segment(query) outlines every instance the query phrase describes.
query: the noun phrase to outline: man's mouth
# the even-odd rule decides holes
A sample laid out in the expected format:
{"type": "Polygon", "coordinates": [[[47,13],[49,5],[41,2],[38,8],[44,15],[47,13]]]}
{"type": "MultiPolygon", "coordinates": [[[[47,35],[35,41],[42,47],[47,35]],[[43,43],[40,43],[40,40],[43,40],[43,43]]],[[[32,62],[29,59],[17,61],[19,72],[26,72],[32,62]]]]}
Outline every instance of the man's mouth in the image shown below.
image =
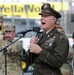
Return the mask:
{"type": "Polygon", "coordinates": [[[45,22],[40,23],[43,25],[45,25],[45,22]]]}

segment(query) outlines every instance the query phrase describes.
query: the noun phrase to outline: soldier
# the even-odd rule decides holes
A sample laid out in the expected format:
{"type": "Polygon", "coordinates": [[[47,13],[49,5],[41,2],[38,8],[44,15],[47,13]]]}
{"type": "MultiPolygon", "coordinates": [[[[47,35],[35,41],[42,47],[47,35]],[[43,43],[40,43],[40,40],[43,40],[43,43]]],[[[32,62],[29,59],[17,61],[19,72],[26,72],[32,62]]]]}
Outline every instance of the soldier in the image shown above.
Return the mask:
{"type": "MultiPolygon", "coordinates": [[[[3,17],[4,16],[0,15],[0,50],[3,42],[3,34],[4,30],[3,23],[3,17]]],[[[2,68],[2,52],[0,52],[0,75],[2,75],[2,70],[1,72],[2,68]]]]}
{"type": "MultiPolygon", "coordinates": [[[[0,75],[2,75],[2,52],[0,52],[0,75]]],[[[2,42],[3,38],[3,34],[0,34],[0,50],[1,48],[2,44],[3,40],[2,42]]]]}
{"type": "Polygon", "coordinates": [[[41,20],[40,18],[41,23],[41,27],[44,31],[42,33],[38,33],[36,37],[32,37],[30,41],[30,48],[27,53],[26,58],[24,58],[24,59],[29,61],[31,65],[33,62],[35,65],[33,75],[62,75],[61,70],[60,72],[60,68],[64,62],[65,62],[68,55],[69,47],[69,43],[67,37],[63,34],[57,31],[56,26],[55,28],[56,22],[58,19],[59,18],[61,18],[61,14],[52,8],[50,4],[48,3],[44,3],[41,8],[41,13],[38,14],[41,15],[41,20]]]}
{"type": "MultiPolygon", "coordinates": [[[[74,56],[73,49],[70,47],[69,46],[69,51],[68,56],[66,60],[60,69],[61,69],[62,75],[72,75],[73,72],[72,67],[72,60],[74,56]]],[[[65,34],[65,32],[63,28],[62,28],[60,24],[56,24],[56,27],[59,32],[65,34]]]]}
{"type": "MultiPolygon", "coordinates": [[[[12,74],[17,75],[22,75],[22,71],[21,66],[20,57],[23,53],[22,54],[23,50],[22,45],[22,41],[18,41],[14,43],[7,48],[7,75],[14,75],[12,74]]],[[[8,25],[4,26],[5,33],[3,42],[2,47],[3,48],[13,42],[15,39],[14,40],[15,34],[15,26],[13,25],[9,25],[7,26],[8,25]]],[[[5,61],[4,56],[3,54],[2,61],[2,75],[6,74],[5,73],[5,63],[4,65],[5,61]]],[[[4,55],[4,50],[3,53],[4,55]]]]}

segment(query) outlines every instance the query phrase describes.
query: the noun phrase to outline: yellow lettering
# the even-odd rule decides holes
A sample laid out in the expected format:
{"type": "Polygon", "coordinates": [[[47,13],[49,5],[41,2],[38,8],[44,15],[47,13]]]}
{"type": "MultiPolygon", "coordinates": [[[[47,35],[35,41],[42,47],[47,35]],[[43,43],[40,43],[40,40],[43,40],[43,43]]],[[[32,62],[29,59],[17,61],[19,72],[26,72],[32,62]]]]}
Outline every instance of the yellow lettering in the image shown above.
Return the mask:
{"type": "Polygon", "coordinates": [[[9,13],[10,12],[10,8],[9,7],[5,7],[4,10],[4,12],[9,13]]]}
{"type": "MultiPolygon", "coordinates": [[[[10,16],[12,17],[13,15],[16,16],[20,16],[26,18],[27,18],[27,14],[29,18],[37,18],[41,17],[37,14],[42,11],[41,10],[42,3],[37,3],[35,4],[0,4],[0,14],[10,16]]],[[[67,2],[63,2],[63,9],[61,9],[61,2],[51,2],[51,5],[55,10],[60,11],[61,10],[66,11],[68,8],[68,3],[67,2]]]]}

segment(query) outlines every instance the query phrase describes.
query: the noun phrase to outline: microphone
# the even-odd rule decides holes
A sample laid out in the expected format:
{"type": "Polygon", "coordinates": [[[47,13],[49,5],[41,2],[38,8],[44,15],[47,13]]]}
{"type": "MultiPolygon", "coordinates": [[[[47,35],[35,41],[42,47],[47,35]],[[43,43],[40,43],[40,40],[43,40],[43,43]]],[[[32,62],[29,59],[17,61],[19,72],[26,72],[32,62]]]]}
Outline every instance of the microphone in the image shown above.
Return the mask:
{"type": "Polygon", "coordinates": [[[16,33],[19,34],[26,34],[28,32],[33,31],[38,33],[40,31],[40,27],[34,27],[32,28],[27,30],[23,30],[23,31],[16,33]]]}

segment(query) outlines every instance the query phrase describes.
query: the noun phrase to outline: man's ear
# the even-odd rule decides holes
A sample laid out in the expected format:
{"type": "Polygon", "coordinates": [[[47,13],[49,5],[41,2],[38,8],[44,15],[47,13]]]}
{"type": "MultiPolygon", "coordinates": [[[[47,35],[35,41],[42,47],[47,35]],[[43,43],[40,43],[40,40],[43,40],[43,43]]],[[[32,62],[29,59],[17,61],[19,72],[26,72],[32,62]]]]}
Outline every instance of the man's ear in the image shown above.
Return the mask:
{"type": "Polygon", "coordinates": [[[54,17],[53,18],[53,22],[56,22],[57,19],[54,17]]]}

